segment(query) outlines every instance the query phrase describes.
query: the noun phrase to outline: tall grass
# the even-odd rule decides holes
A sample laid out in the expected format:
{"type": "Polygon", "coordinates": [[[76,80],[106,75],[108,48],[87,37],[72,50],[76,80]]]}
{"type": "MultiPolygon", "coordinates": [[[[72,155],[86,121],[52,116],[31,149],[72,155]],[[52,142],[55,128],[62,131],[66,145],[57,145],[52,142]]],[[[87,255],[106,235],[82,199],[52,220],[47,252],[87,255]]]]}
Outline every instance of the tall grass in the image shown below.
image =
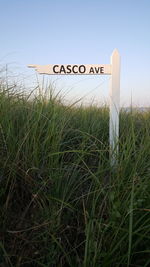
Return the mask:
{"type": "Polygon", "coordinates": [[[120,149],[117,169],[112,170],[109,163],[109,154],[108,131],[109,113],[107,107],[70,107],[62,104],[60,98],[50,94],[49,99],[41,96],[32,99],[16,92],[13,88],[6,87],[1,83],[0,94],[0,207],[1,216],[0,221],[1,232],[0,237],[0,266],[79,266],[88,267],[107,266],[150,266],[150,260],[150,133],[150,111],[144,112],[136,111],[126,112],[121,110],[120,119],[120,138],[119,143],[120,149]]]}

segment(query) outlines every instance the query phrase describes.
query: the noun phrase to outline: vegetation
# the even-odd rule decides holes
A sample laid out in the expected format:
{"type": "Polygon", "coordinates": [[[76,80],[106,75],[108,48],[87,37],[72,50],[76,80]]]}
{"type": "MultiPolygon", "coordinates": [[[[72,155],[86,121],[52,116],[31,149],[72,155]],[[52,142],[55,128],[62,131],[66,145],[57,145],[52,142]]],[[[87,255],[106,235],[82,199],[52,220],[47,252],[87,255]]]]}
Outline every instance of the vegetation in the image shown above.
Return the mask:
{"type": "Polygon", "coordinates": [[[120,118],[120,137],[119,144],[120,148],[117,168],[110,168],[109,155],[108,130],[109,116],[107,107],[84,107],[66,106],[61,103],[61,97],[50,94],[49,99],[41,95],[32,98],[19,93],[12,87],[6,86],[2,81],[0,91],[0,214],[0,266],[48,266],[52,267],[59,266],[69,266],[73,267],[80,266],[86,267],[109,266],[150,266],[150,150],[150,111],[143,112],[131,110],[130,112],[121,111],[120,118]]]}

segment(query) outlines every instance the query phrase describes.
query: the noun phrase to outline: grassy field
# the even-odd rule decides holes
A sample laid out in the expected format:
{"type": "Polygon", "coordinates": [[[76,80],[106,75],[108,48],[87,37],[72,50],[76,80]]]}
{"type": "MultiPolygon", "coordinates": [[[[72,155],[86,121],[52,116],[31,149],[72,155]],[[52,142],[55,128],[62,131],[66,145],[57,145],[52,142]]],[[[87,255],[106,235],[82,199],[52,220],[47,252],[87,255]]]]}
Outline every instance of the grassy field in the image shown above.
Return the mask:
{"type": "Polygon", "coordinates": [[[0,266],[23,266],[78,267],[132,266],[143,267],[150,266],[150,111],[142,112],[131,110],[131,112],[120,111],[120,138],[119,143],[120,147],[118,165],[115,170],[111,168],[109,162],[109,150],[108,135],[109,115],[107,107],[68,107],[63,105],[58,97],[51,95],[48,100],[40,95],[33,100],[16,92],[14,88],[10,88],[2,83],[0,87],[0,214],[0,266]]]}

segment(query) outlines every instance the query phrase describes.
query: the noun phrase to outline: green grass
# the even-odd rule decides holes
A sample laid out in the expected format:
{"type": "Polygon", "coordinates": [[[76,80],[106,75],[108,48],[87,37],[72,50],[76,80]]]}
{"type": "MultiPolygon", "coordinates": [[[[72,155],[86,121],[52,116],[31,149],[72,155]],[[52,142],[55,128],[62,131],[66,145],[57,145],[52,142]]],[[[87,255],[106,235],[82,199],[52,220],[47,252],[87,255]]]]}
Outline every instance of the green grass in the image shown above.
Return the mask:
{"type": "Polygon", "coordinates": [[[48,100],[40,95],[33,99],[18,93],[12,88],[7,87],[1,84],[0,93],[0,208],[1,215],[0,220],[0,266],[73,266],[93,267],[102,266],[138,266],[145,267],[150,265],[150,136],[150,111],[142,112],[132,110],[127,113],[122,110],[120,114],[120,138],[119,143],[120,149],[117,169],[111,170],[109,159],[108,127],[109,123],[109,113],[107,107],[84,107],[64,106],[59,96],[55,97],[51,93],[48,100]]]}

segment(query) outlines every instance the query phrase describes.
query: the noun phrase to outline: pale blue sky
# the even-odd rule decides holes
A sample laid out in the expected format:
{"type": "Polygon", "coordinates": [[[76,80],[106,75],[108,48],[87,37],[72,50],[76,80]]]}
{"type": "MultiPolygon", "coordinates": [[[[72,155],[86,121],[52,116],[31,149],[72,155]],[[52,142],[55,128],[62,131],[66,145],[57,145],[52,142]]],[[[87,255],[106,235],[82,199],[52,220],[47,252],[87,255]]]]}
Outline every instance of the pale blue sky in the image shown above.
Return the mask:
{"type": "MultiPolygon", "coordinates": [[[[91,1],[87,0],[59,0],[55,1],[51,0],[28,0],[24,1],[18,0],[0,0],[0,8],[1,12],[0,21],[1,30],[0,47],[0,64],[4,64],[9,63],[11,68],[19,73],[23,73],[32,79],[34,75],[34,70],[27,69],[26,65],[31,64],[108,64],[110,61],[110,56],[114,48],[118,48],[121,56],[121,103],[125,105],[129,105],[131,100],[131,91],[133,104],[140,105],[150,106],[150,0],[95,0],[91,1]]],[[[62,76],[57,82],[57,86],[63,90],[71,90],[68,94],[68,99],[82,96],[87,94],[89,99],[95,97],[100,100],[108,97],[108,82],[109,76],[92,77],[82,76],[70,77],[62,76]]],[[[56,77],[49,77],[52,82],[56,77]]]]}

